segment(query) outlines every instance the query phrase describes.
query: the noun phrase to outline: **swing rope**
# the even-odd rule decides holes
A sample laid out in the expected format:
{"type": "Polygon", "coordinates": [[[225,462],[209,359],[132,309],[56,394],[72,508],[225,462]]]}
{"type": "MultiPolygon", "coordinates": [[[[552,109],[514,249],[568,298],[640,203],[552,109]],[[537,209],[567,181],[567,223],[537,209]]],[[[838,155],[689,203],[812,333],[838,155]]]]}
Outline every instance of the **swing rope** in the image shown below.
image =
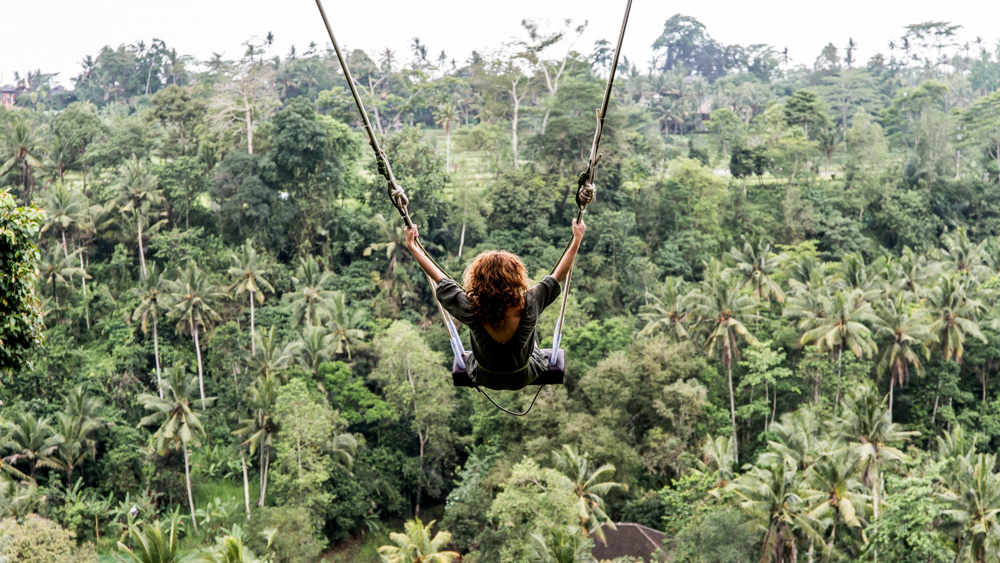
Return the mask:
{"type": "MultiPolygon", "coordinates": [[[[576,200],[579,210],[576,222],[582,221],[586,208],[596,197],[596,189],[594,184],[596,180],[598,164],[603,156],[599,151],[600,143],[612,91],[614,79],[630,12],[632,0],[628,0],[618,39],[601,107],[596,112],[596,118],[597,122],[587,170],[579,176],[576,200]]],[[[553,336],[553,353],[550,359],[550,366],[557,363],[559,349],[561,344],[562,332],[573,269],[575,262],[575,256],[567,273],[561,301],[560,312],[555,325],[553,336]]],[[[572,239],[565,248],[562,256],[564,257],[572,244],[572,239]]],[[[563,260],[561,256],[557,264],[563,260]]]]}
{"type": "MultiPolygon", "coordinates": [[[[315,1],[363,122],[364,129],[375,156],[379,172],[386,180],[388,197],[408,228],[413,228],[414,224],[408,211],[409,199],[395,177],[384,151],[379,144],[345,58],[336,39],[321,0],[315,1]]],[[[598,151],[612,88],[632,1],[628,0],[601,108],[597,110],[597,123],[587,171],[580,175],[576,197],[579,210],[577,221],[581,221],[587,206],[594,201],[596,191],[594,186],[597,165],[603,155],[598,151]]],[[[449,333],[449,339],[456,363],[462,369],[467,369],[464,358],[465,350],[453,319],[437,299],[433,280],[427,276],[435,302],[449,333]]],[[[571,262],[566,278],[562,301],[553,339],[553,352],[550,365],[555,365],[557,361],[573,267],[571,262]]],[[[514,416],[524,416],[531,410],[544,385],[540,385],[526,411],[518,413],[507,409],[498,404],[480,386],[475,386],[497,409],[514,416]]],[[[416,238],[415,243],[428,259],[443,272],[447,273],[427,252],[420,241],[416,238]]],[[[564,250],[563,257],[569,250],[572,240],[564,250]]]]}
{"type": "MultiPolygon", "coordinates": [[[[413,228],[414,224],[408,211],[409,199],[395,177],[385,153],[379,144],[345,58],[336,39],[321,0],[316,0],[316,3],[357,107],[362,119],[365,132],[375,156],[379,173],[386,179],[388,197],[408,228],[413,228]]],[[[465,369],[464,354],[465,350],[453,319],[437,299],[433,280],[427,276],[436,305],[448,331],[450,344],[455,358],[461,368],[465,369]]],[[[418,238],[415,242],[422,252],[443,272],[446,272],[426,251],[418,238]]]]}

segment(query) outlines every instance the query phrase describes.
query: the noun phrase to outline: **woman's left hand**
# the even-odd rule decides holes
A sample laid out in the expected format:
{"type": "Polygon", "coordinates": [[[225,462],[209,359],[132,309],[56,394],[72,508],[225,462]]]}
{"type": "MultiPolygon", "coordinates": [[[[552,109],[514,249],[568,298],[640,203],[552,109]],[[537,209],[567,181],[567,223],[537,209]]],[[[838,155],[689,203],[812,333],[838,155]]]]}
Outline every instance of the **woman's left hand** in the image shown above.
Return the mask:
{"type": "Polygon", "coordinates": [[[412,227],[406,227],[404,230],[405,236],[405,240],[407,248],[412,249],[415,245],[415,240],[419,237],[419,233],[415,225],[412,227]]]}

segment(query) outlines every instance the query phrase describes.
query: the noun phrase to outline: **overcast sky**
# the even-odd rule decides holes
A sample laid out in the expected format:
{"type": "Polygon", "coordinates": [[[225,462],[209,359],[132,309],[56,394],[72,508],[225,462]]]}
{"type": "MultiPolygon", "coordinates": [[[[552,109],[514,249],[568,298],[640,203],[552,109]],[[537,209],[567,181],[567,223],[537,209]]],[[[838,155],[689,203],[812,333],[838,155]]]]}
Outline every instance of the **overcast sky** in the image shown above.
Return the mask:
{"type": "MultiPolygon", "coordinates": [[[[0,35],[0,83],[10,83],[14,71],[40,70],[59,73],[57,81],[69,87],[85,54],[96,54],[104,44],[116,45],[159,37],[181,53],[205,60],[217,51],[232,59],[241,56],[241,44],[251,36],[263,37],[270,30],[276,38],[273,54],[285,55],[292,43],[302,51],[311,40],[323,45],[328,43],[314,0],[50,0],[43,3],[1,0],[4,25],[0,35]]],[[[842,48],[851,37],[858,45],[858,59],[864,61],[877,51],[885,52],[888,40],[902,35],[904,25],[935,20],[961,25],[960,36],[963,41],[979,36],[992,45],[999,39],[1000,3],[995,0],[842,0],[836,3],[795,0],[702,0],[684,3],[661,0],[634,0],[623,53],[644,68],[652,55],[651,44],[662,31],[664,22],[676,12],[692,16],[706,25],[709,35],[723,44],[769,43],[780,50],[787,47],[793,64],[810,64],[829,41],[842,48]]],[[[443,48],[449,57],[464,61],[472,49],[489,50],[522,33],[519,22],[525,18],[551,22],[553,26],[565,18],[589,22],[589,28],[576,47],[589,55],[595,39],[615,40],[625,5],[624,0],[371,0],[367,1],[325,0],[325,6],[340,45],[372,52],[388,47],[408,57],[412,37],[419,37],[435,58],[443,48]]]]}

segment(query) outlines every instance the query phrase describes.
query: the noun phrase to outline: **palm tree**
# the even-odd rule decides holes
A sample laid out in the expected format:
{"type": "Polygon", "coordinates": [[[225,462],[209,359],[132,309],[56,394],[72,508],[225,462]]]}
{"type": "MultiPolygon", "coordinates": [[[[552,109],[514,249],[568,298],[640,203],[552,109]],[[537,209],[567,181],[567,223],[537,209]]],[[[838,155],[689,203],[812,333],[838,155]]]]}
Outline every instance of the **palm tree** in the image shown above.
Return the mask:
{"type": "Polygon", "coordinates": [[[177,320],[176,330],[178,334],[186,330],[192,334],[196,351],[199,385],[201,400],[205,401],[202,360],[199,337],[200,327],[210,327],[212,322],[222,319],[214,308],[225,294],[208,281],[203,271],[192,260],[185,270],[181,271],[178,279],[170,283],[169,290],[168,316],[177,320]]]}
{"type": "Polygon", "coordinates": [[[146,273],[143,239],[143,230],[151,212],[151,207],[161,202],[162,197],[156,176],[139,162],[134,155],[132,159],[120,167],[117,186],[117,194],[114,202],[118,207],[120,213],[133,216],[136,222],[137,236],[141,270],[142,275],[146,273]]]}
{"type": "Polygon", "coordinates": [[[732,270],[738,273],[741,287],[748,286],[752,288],[754,297],[759,301],[769,301],[772,296],[780,303],[785,301],[785,295],[780,286],[773,278],[773,274],[783,259],[783,255],[772,255],[770,243],[760,240],[755,247],[742,236],[743,249],[732,248],[728,256],[736,263],[732,270]]]}
{"type": "Polygon", "coordinates": [[[740,357],[739,343],[740,339],[752,345],[757,345],[757,339],[748,331],[743,321],[751,316],[756,306],[756,302],[752,297],[741,294],[737,286],[720,277],[705,281],[694,293],[692,310],[701,323],[707,327],[708,333],[704,348],[712,355],[718,354],[727,371],[731,421],[734,442],[738,443],[735,415],[735,401],[733,388],[732,367],[734,362],[738,362],[740,357]]]}
{"type": "Polygon", "coordinates": [[[159,396],[163,398],[160,357],[159,352],[157,319],[160,309],[165,308],[164,297],[166,297],[167,284],[158,269],[157,264],[153,262],[146,273],[141,275],[140,284],[130,290],[133,296],[138,297],[141,301],[132,314],[133,318],[139,317],[143,333],[147,334],[148,320],[152,321],[155,363],[157,382],[157,389],[159,396]]]}
{"type": "Polygon", "coordinates": [[[320,364],[331,359],[330,350],[334,348],[335,335],[327,331],[324,327],[306,326],[303,330],[297,341],[290,343],[286,348],[286,353],[297,361],[298,365],[310,372],[317,377],[320,364]]]}
{"type": "Polygon", "coordinates": [[[68,169],[76,166],[78,155],[70,150],[70,149],[60,136],[53,136],[49,145],[44,165],[49,171],[54,172],[60,184],[65,181],[65,175],[68,169]]]}
{"type": "Polygon", "coordinates": [[[119,560],[128,563],[178,563],[182,560],[181,555],[181,549],[180,530],[183,525],[182,519],[177,514],[172,514],[166,526],[159,519],[152,523],[138,523],[130,524],[126,536],[129,540],[128,545],[122,541],[118,541],[118,549],[125,554],[117,556],[119,560]]]}
{"type": "Polygon", "coordinates": [[[565,526],[555,525],[545,527],[541,532],[529,534],[532,540],[530,547],[531,561],[538,563],[596,563],[597,561],[591,552],[593,541],[584,534],[582,536],[577,526],[565,526]]]}
{"type": "Polygon", "coordinates": [[[30,479],[37,485],[36,473],[37,467],[40,461],[52,455],[61,441],[61,437],[56,434],[47,417],[36,418],[32,413],[16,413],[11,416],[11,420],[3,420],[3,428],[5,432],[1,445],[4,451],[11,452],[3,458],[3,464],[13,466],[24,460],[30,462],[30,479]]]}
{"type": "Polygon", "coordinates": [[[863,486],[855,477],[858,467],[858,458],[849,451],[839,449],[824,454],[811,466],[806,478],[811,488],[825,494],[817,498],[822,501],[810,510],[817,517],[827,512],[832,512],[833,517],[827,549],[827,553],[833,550],[838,524],[841,520],[851,528],[862,529],[862,520],[858,512],[868,498],[862,492],[863,486]]]}
{"type": "Polygon", "coordinates": [[[73,483],[73,471],[89,457],[96,457],[96,441],[90,436],[103,425],[103,419],[97,414],[103,403],[99,398],[86,394],[82,387],[76,387],[64,396],[64,410],[56,414],[55,421],[56,436],[60,439],[51,456],[42,459],[37,463],[67,473],[67,488],[73,483]]]}
{"type": "Polygon", "coordinates": [[[958,228],[955,232],[942,234],[941,241],[943,247],[940,251],[941,264],[946,271],[954,272],[965,277],[973,277],[991,273],[991,268],[986,264],[989,260],[986,249],[986,240],[977,244],[970,242],[965,228],[958,228]]]}
{"type": "Polygon", "coordinates": [[[845,398],[842,414],[837,421],[840,431],[840,437],[856,455],[862,467],[862,481],[871,488],[872,494],[873,520],[878,518],[879,510],[881,471],[886,465],[904,460],[905,454],[894,446],[919,433],[903,431],[901,425],[891,422],[891,412],[887,406],[887,397],[880,397],[876,388],[869,384],[863,384],[845,398]]]}
{"type": "Polygon", "coordinates": [[[729,487],[738,496],[740,509],[753,519],[759,529],[765,533],[761,548],[761,561],[786,561],[786,556],[793,562],[797,560],[799,536],[803,536],[813,543],[824,543],[820,532],[821,524],[809,511],[810,504],[820,494],[809,488],[802,475],[798,470],[780,462],[767,465],[760,464],[752,466],[729,487]]]}
{"type": "Polygon", "coordinates": [[[390,539],[394,545],[386,545],[379,547],[378,552],[383,563],[449,563],[461,557],[459,553],[452,551],[443,551],[444,546],[451,542],[452,534],[447,531],[440,531],[431,538],[431,530],[436,521],[432,521],[425,526],[419,517],[405,522],[404,527],[404,533],[390,532],[390,539]]]}
{"type": "Polygon", "coordinates": [[[900,257],[892,263],[893,272],[891,277],[895,282],[895,288],[917,294],[922,293],[923,285],[934,275],[939,271],[937,264],[929,261],[925,254],[918,254],[908,247],[904,247],[900,257]]]}
{"type": "Polygon", "coordinates": [[[330,303],[330,320],[326,326],[330,330],[336,347],[335,354],[346,354],[350,361],[352,345],[365,338],[365,332],[359,327],[366,314],[365,310],[359,308],[352,310],[348,307],[345,294],[339,291],[334,293],[330,303]]]}
{"type": "Polygon", "coordinates": [[[82,223],[87,210],[87,199],[83,194],[65,186],[61,181],[46,194],[44,207],[47,213],[46,223],[41,230],[42,234],[55,226],[59,227],[65,258],[69,256],[68,246],[66,238],[66,230],[75,225],[82,223]]]}
{"type": "Polygon", "coordinates": [[[839,290],[832,297],[822,296],[819,301],[823,309],[823,315],[811,321],[815,326],[802,335],[800,342],[804,346],[814,342],[820,352],[835,352],[837,360],[837,402],[840,397],[840,386],[842,370],[842,355],[845,348],[850,350],[856,357],[861,358],[866,353],[870,353],[875,349],[871,339],[871,331],[865,324],[873,321],[874,314],[870,304],[865,298],[864,290],[856,289],[847,292],[839,290]]]}
{"type": "Polygon", "coordinates": [[[41,147],[39,140],[25,118],[17,118],[8,124],[4,134],[4,154],[7,158],[0,166],[0,177],[16,166],[21,166],[20,177],[23,188],[22,196],[26,204],[32,204],[31,193],[34,182],[32,168],[41,167],[40,153],[41,147]]]}
{"type": "Polygon", "coordinates": [[[88,276],[85,270],[76,264],[76,260],[83,249],[78,249],[67,256],[59,254],[55,247],[50,247],[41,257],[38,267],[39,273],[38,280],[44,286],[49,286],[56,309],[59,309],[58,286],[71,287],[72,277],[78,275],[82,277],[88,276]]]}
{"type": "Polygon", "coordinates": [[[261,355],[253,358],[259,373],[264,376],[274,376],[286,369],[293,359],[279,342],[274,325],[266,331],[256,336],[257,345],[261,350],[261,355]]]}
{"type": "Polygon", "coordinates": [[[193,377],[187,378],[187,368],[181,364],[165,370],[164,397],[146,393],[140,394],[137,399],[150,414],[141,419],[139,426],[159,425],[154,435],[157,453],[164,455],[167,451],[178,448],[182,449],[184,458],[186,483],[193,528],[197,533],[197,527],[191,483],[188,445],[200,446],[199,434],[205,434],[197,413],[191,408],[191,402],[199,402],[203,411],[215,398],[202,399],[198,401],[192,401],[195,381],[193,377]]]}
{"type": "Polygon", "coordinates": [[[353,470],[354,458],[358,445],[357,440],[353,434],[347,433],[343,433],[335,436],[322,445],[323,450],[333,461],[349,471],[353,470]]]}
{"type": "Polygon", "coordinates": [[[985,343],[988,339],[982,334],[976,317],[987,309],[980,300],[971,298],[967,295],[969,282],[956,276],[941,276],[937,283],[926,295],[926,301],[934,319],[929,330],[935,335],[942,357],[947,361],[954,360],[961,364],[964,348],[964,342],[967,336],[972,336],[985,343]]]}
{"type": "Polygon", "coordinates": [[[450,150],[452,125],[457,116],[457,110],[454,104],[450,100],[446,102],[438,105],[435,112],[435,124],[443,127],[446,135],[446,168],[445,173],[449,174],[451,170],[450,163],[450,150]]]}
{"type": "Polygon", "coordinates": [[[578,512],[580,519],[581,533],[586,536],[592,533],[606,543],[603,526],[608,525],[611,529],[615,529],[614,523],[604,511],[604,496],[616,489],[627,489],[627,485],[611,481],[616,471],[614,464],[605,464],[595,468],[590,465],[589,453],[579,454],[570,445],[563,445],[563,451],[553,451],[554,466],[569,479],[572,485],[573,494],[577,497],[578,512]]]}
{"type": "Polygon", "coordinates": [[[948,482],[953,484],[937,495],[946,508],[943,513],[947,516],[941,527],[957,536],[955,561],[959,561],[967,548],[970,560],[978,563],[986,563],[988,553],[995,561],[998,553],[996,539],[1000,533],[1000,474],[994,472],[997,462],[997,454],[981,454],[957,457],[948,482]]]}
{"type": "Polygon", "coordinates": [[[264,300],[264,290],[274,293],[274,287],[262,276],[267,273],[261,266],[252,239],[246,241],[243,252],[239,255],[235,254],[231,255],[232,266],[228,270],[229,274],[238,278],[229,289],[236,296],[244,292],[248,292],[251,315],[250,320],[251,334],[251,355],[256,355],[255,310],[255,301],[263,305],[264,300]]]}
{"type": "Polygon", "coordinates": [[[277,428],[274,418],[274,409],[281,384],[274,375],[265,374],[255,380],[248,389],[245,396],[250,416],[239,421],[239,428],[233,431],[233,435],[245,439],[241,444],[249,446],[251,456],[260,450],[260,496],[258,506],[263,507],[265,503],[268,480],[271,453],[277,428]]]}
{"type": "Polygon", "coordinates": [[[933,337],[930,331],[929,317],[925,310],[918,308],[908,311],[905,296],[900,296],[895,300],[891,300],[877,311],[873,319],[873,327],[875,331],[875,338],[879,343],[878,362],[875,370],[881,376],[888,375],[890,380],[889,403],[890,414],[893,408],[894,388],[896,384],[903,385],[908,379],[911,365],[919,377],[923,377],[924,369],[919,356],[919,351],[929,360],[929,344],[933,337]]]}
{"type": "Polygon", "coordinates": [[[717,475],[717,483],[713,486],[716,490],[724,488],[733,480],[736,472],[737,450],[732,436],[719,436],[713,437],[707,436],[702,446],[701,455],[696,461],[692,471],[697,474],[702,475],[713,472],[717,475]]]}
{"type": "Polygon", "coordinates": [[[295,286],[295,292],[282,295],[282,300],[291,304],[292,312],[292,327],[297,326],[302,321],[311,326],[316,326],[320,324],[327,314],[330,302],[335,292],[326,289],[335,274],[325,269],[321,270],[319,265],[313,256],[309,256],[301,259],[292,280],[295,286]]]}
{"type": "Polygon", "coordinates": [[[684,324],[688,319],[689,312],[686,282],[682,278],[672,277],[666,277],[659,295],[647,293],[648,302],[640,312],[640,318],[646,323],[639,334],[644,336],[663,330],[678,340],[689,338],[689,334],[684,324]]]}

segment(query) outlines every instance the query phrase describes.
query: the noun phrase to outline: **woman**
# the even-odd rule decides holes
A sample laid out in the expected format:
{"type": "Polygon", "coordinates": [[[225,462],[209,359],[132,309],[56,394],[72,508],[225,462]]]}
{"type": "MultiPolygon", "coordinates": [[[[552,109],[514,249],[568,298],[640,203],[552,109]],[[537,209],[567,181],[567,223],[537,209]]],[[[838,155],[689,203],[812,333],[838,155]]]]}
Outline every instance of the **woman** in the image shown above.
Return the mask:
{"type": "Polygon", "coordinates": [[[493,389],[517,390],[530,384],[548,368],[548,360],[536,344],[536,325],[541,312],[557,298],[561,289],[560,284],[569,273],[586,229],[585,223],[573,221],[573,241],[552,274],[546,276],[535,286],[529,290],[526,267],[517,255],[504,251],[486,251],[476,256],[464,274],[464,290],[435,265],[416,242],[419,235],[415,227],[406,229],[406,245],[425,273],[436,283],[436,295],[442,306],[457,320],[470,327],[473,355],[466,369],[475,385],[493,389]]]}

